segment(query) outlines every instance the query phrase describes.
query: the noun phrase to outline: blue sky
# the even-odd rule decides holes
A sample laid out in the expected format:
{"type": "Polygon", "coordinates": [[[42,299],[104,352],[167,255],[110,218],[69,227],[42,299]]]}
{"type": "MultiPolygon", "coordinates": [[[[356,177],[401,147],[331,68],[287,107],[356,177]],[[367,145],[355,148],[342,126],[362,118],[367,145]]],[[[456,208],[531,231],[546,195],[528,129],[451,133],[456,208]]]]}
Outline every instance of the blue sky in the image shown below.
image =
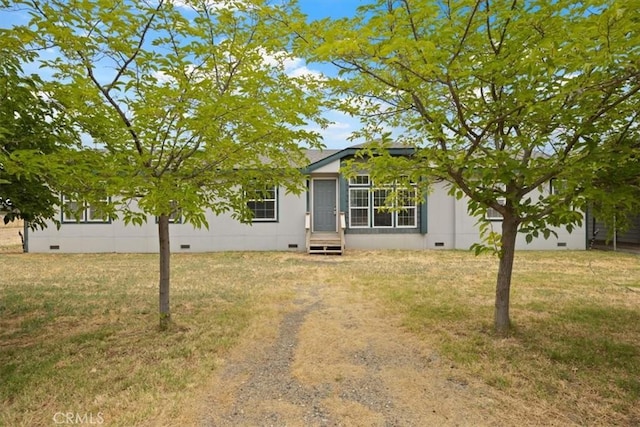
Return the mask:
{"type": "MultiPolygon", "coordinates": [[[[310,20],[320,19],[329,17],[336,19],[353,16],[358,7],[370,3],[370,0],[298,0],[299,8],[308,16],[310,20]]],[[[327,129],[319,130],[323,137],[326,147],[330,149],[343,148],[359,143],[359,141],[347,141],[352,132],[360,128],[358,119],[350,117],[339,112],[334,111],[326,114],[327,118],[333,122],[327,129]]],[[[313,69],[313,64],[308,67],[313,69]]]]}
{"type": "Polygon", "coordinates": [[[348,17],[353,15],[357,7],[371,2],[367,0],[299,0],[298,2],[301,9],[306,14],[312,19],[318,19],[327,17],[336,18],[348,17]]]}

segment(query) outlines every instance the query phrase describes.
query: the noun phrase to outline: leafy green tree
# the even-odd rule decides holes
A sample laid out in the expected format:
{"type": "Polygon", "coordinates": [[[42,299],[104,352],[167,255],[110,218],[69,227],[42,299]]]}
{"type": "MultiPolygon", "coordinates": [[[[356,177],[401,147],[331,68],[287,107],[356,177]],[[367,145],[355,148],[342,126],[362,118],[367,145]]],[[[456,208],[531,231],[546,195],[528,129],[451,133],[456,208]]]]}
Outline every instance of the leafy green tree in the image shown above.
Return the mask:
{"type": "MultiPolygon", "coordinates": [[[[217,214],[230,211],[240,220],[249,220],[251,213],[247,206],[248,193],[242,189],[258,185],[284,185],[291,191],[301,191],[304,183],[299,169],[306,161],[302,145],[320,147],[319,134],[306,130],[310,120],[322,124],[319,84],[311,75],[290,76],[286,71],[293,58],[288,52],[292,36],[282,27],[283,16],[301,16],[286,5],[272,6],[261,0],[225,1],[158,1],[96,2],[21,1],[21,8],[27,8],[32,18],[27,28],[16,28],[31,46],[56,50],[53,59],[40,58],[40,64],[54,72],[47,88],[72,116],[77,126],[101,147],[101,162],[93,169],[84,167],[82,174],[69,170],[75,177],[68,187],[77,192],[71,195],[101,206],[103,213],[136,224],[142,223],[149,215],[157,217],[160,254],[159,306],[161,329],[167,329],[171,320],[169,303],[170,265],[169,222],[176,213],[195,227],[208,227],[204,210],[209,209],[217,214]]],[[[85,158],[81,154],[76,161],[81,164],[85,158]]]]}
{"type": "MultiPolygon", "coordinates": [[[[594,179],[604,167],[614,169],[620,159],[629,157],[630,141],[638,140],[638,112],[640,84],[640,27],[637,22],[638,0],[547,1],[543,0],[379,0],[361,8],[353,19],[317,21],[302,33],[300,47],[315,61],[332,61],[342,72],[333,83],[343,109],[361,117],[365,127],[356,135],[371,141],[369,167],[385,182],[393,172],[445,180],[451,183],[452,195],[469,197],[468,211],[478,218],[486,246],[495,248],[499,258],[495,305],[495,331],[504,336],[510,328],[509,299],[517,233],[524,233],[528,242],[538,236],[549,237],[559,225],[571,229],[582,222],[587,200],[601,196],[594,179]],[[411,158],[390,158],[383,149],[393,139],[418,148],[411,158]],[[501,231],[494,233],[484,218],[488,207],[502,214],[501,231]],[[558,184],[553,192],[539,191],[553,180],[558,184]]],[[[623,200],[626,190],[614,184],[605,190],[609,201],[623,200]]]]}
{"type": "Polygon", "coordinates": [[[620,135],[630,139],[623,141],[615,140],[603,147],[606,157],[615,154],[616,163],[597,162],[592,165],[593,177],[589,208],[594,217],[605,223],[609,233],[596,235],[597,239],[612,240],[614,232],[621,233],[627,230],[632,224],[632,220],[640,214],[640,137],[636,131],[620,135]],[[611,197],[612,193],[616,197],[611,197]]]}
{"type": "Polygon", "coordinates": [[[41,92],[42,80],[36,75],[25,75],[20,64],[32,59],[33,55],[23,49],[19,39],[4,31],[0,34],[0,211],[4,211],[4,222],[8,223],[16,219],[24,219],[33,228],[46,226],[47,220],[55,219],[56,207],[59,202],[59,197],[54,188],[52,177],[39,173],[29,173],[15,162],[14,157],[26,151],[32,153],[32,158],[45,156],[68,147],[78,140],[54,101],[41,92]]]}

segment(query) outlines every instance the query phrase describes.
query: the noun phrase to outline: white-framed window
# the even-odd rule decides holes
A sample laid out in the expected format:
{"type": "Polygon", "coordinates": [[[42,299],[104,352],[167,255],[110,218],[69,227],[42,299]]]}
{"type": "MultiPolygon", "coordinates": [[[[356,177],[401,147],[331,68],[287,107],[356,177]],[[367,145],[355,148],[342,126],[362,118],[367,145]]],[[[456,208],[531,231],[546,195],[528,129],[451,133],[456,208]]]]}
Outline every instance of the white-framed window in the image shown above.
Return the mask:
{"type": "Polygon", "coordinates": [[[372,226],[376,228],[390,228],[394,226],[393,216],[393,212],[385,208],[386,206],[386,200],[392,190],[389,188],[375,188],[371,190],[371,194],[373,202],[373,222],[372,226]]]}
{"type": "Polygon", "coordinates": [[[370,184],[370,179],[369,175],[362,174],[364,175],[358,175],[354,177],[349,178],[349,185],[352,186],[369,186],[370,184]]]}
{"type": "MultiPolygon", "coordinates": [[[[96,206],[93,206],[86,202],[78,201],[70,198],[66,196],[62,196],[62,223],[110,223],[110,218],[96,206]]],[[[103,199],[104,202],[108,202],[110,199],[103,199]]]]}
{"type": "Polygon", "coordinates": [[[398,191],[397,206],[402,209],[396,213],[397,219],[396,226],[400,228],[413,228],[417,227],[417,207],[415,197],[415,190],[410,190],[402,189],[398,191]]]}
{"type": "MultiPolygon", "coordinates": [[[[488,220],[495,221],[500,221],[503,219],[503,215],[495,209],[491,207],[488,207],[487,209],[485,218],[488,220]]],[[[506,198],[502,197],[498,197],[500,198],[497,198],[497,203],[501,205],[505,205],[506,203],[506,198]]]]}
{"type": "Polygon", "coordinates": [[[251,190],[246,192],[249,199],[247,202],[247,206],[253,213],[253,217],[252,221],[257,222],[278,221],[278,192],[276,186],[271,186],[260,190],[251,190]]]}
{"type": "Polygon", "coordinates": [[[368,228],[370,224],[369,215],[370,209],[369,188],[349,188],[349,224],[350,228],[368,228]]]}
{"type": "Polygon", "coordinates": [[[169,217],[169,222],[171,223],[175,223],[179,224],[182,223],[182,218],[181,211],[176,211],[170,214],[169,217]]]}
{"type": "Polygon", "coordinates": [[[374,185],[369,176],[364,174],[349,178],[349,185],[348,201],[349,209],[349,228],[416,228],[418,223],[417,213],[416,190],[399,188],[396,182],[374,185]],[[395,200],[390,209],[386,205],[387,199],[395,192],[395,200]]]}
{"type": "MultiPolygon", "coordinates": [[[[170,204],[172,211],[169,216],[169,223],[172,224],[182,224],[183,220],[182,213],[181,209],[178,206],[176,202],[172,200],[170,204]]],[[[156,217],[155,219],[156,225],[159,221],[159,217],[156,217]]]]}
{"type": "Polygon", "coordinates": [[[62,200],[62,223],[68,223],[85,222],[85,211],[81,207],[81,203],[77,201],[71,199],[63,195],[62,200]]]}
{"type": "Polygon", "coordinates": [[[99,209],[94,206],[90,205],[88,205],[85,210],[86,216],[86,221],[89,222],[105,222],[105,218],[103,213],[101,213],[99,209]]]}
{"type": "MultiPolygon", "coordinates": [[[[485,219],[492,221],[499,221],[503,220],[503,215],[495,209],[491,207],[487,207],[485,215],[485,219]]],[[[506,185],[502,183],[494,184],[493,189],[496,192],[502,192],[503,195],[506,190],[506,185]]],[[[506,203],[506,197],[497,197],[496,200],[498,204],[504,206],[506,203]]]]}

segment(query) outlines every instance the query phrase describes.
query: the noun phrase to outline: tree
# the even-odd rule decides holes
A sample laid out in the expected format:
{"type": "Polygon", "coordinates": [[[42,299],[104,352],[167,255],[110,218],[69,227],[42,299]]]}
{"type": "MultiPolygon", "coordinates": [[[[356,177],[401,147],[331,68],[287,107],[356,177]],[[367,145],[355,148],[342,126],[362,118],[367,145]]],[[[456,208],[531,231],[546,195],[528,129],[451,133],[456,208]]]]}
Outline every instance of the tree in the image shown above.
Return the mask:
{"type": "Polygon", "coordinates": [[[28,27],[16,28],[33,47],[55,49],[56,55],[53,59],[40,58],[40,64],[55,72],[47,88],[72,116],[77,126],[101,147],[101,164],[83,170],[75,179],[68,195],[99,206],[104,215],[119,217],[138,225],[150,215],[157,217],[160,258],[159,301],[160,329],[166,329],[170,323],[170,221],[174,214],[196,227],[207,227],[205,209],[218,213],[230,211],[240,220],[249,220],[251,213],[246,201],[255,193],[244,191],[257,187],[283,185],[291,191],[301,191],[304,183],[299,169],[306,161],[301,144],[320,147],[319,134],[305,129],[309,120],[322,124],[318,83],[309,75],[289,76],[285,67],[295,59],[287,52],[292,39],[275,18],[280,15],[297,16],[297,12],[285,5],[271,6],[261,0],[187,1],[68,2],[52,0],[20,2],[33,16],[28,27]]]}
{"type": "Polygon", "coordinates": [[[629,140],[620,143],[614,140],[614,144],[605,145],[604,149],[607,155],[615,154],[616,162],[612,164],[594,164],[593,172],[592,188],[589,207],[594,217],[605,223],[610,234],[597,236],[607,240],[613,239],[614,233],[624,233],[632,224],[631,219],[640,214],[640,138],[636,132],[630,132],[629,140]],[[614,193],[617,197],[610,197],[614,193]]]}
{"type": "Polygon", "coordinates": [[[0,211],[4,211],[4,222],[8,223],[16,219],[24,219],[31,228],[45,227],[48,220],[55,219],[56,207],[59,203],[59,197],[53,188],[54,184],[52,177],[37,173],[30,174],[14,162],[15,157],[26,152],[36,153],[41,160],[45,156],[74,145],[78,139],[53,100],[41,92],[42,80],[36,75],[25,75],[20,64],[32,59],[34,55],[24,50],[21,41],[4,30],[0,34],[0,211]]]}
{"type": "MultiPolygon", "coordinates": [[[[454,0],[449,1],[381,0],[360,8],[354,19],[315,22],[301,37],[307,42],[300,45],[313,60],[334,62],[341,74],[332,83],[344,109],[362,118],[364,129],[356,135],[370,140],[369,167],[384,182],[396,170],[417,180],[422,176],[446,180],[457,197],[469,197],[468,211],[478,218],[486,247],[494,246],[499,256],[495,304],[495,331],[501,335],[509,333],[509,298],[517,232],[524,233],[528,242],[540,235],[549,237],[559,225],[571,229],[582,221],[587,199],[599,195],[593,183],[597,170],[614,167],[622,156],[629,155],[629,141],[638,141],[638,113],[640,82],[640,41],[637,20],[638,1],[599,0],[550,2],[541,0],[454,0]],[[383,149],[392,138],[418,149],[411,158],[390,158],[383,149]],[[484,218],[488,207],[502,214],[501,233],[493,233],[484,218]],[[552,180],[557,184],[554,192],[538,192],[552,180]],[[388,131],[395,128],[396,138],[388,131]]],[[[617,185],[606,190],[609,200],[619,199],[624,190],[617,185]]]]}

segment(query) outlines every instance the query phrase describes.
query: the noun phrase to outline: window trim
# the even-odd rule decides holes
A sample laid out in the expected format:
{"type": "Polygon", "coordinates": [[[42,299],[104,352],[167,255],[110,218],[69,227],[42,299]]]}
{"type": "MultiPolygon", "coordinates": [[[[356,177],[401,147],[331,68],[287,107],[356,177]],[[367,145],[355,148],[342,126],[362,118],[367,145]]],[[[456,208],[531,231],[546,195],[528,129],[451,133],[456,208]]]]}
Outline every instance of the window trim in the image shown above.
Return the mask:
{"type": "Polygon", "coordinates": [[[361,186],[356,186],[353,188],[348,188],[348,198],[349,220],[349,228],[359,229],[363,229],[370,228],[371,220],[371,204],[369,188],[361,186]],[[367,206],[353,206],[352,203],[351,191],[366,191],[367,206]],[[352,221],[353,219],[352,210],[365,211],[366,213],[366,225],[353,225],[352,221]]]}
{"type": "MultiPolygon", "coordinates": [[[[259,223],[272,222],[279,222],[279,190],[278,186],[273,185],[263,188],[264,193],[272,191],[273,193],[273,198],[249,198],[247,201],[247,208],[251,210],[253,214],[251,221],[259,223]],[[273,202],[273,217],[256,217],[256,210],[250,207],[249,204],[250,202],[257,203],[262,203],[273,202]]],[[[249,191],[244,191],[246,195],[249,191]]],[[[260,192],[257,189],[256,192],[260,192]]]]}
{"type": "Polygon", "coordinates": [[[397,191],[406,191],[414,198],[417,190],[414,183],[412,189],[406,189],[399,186],[398,181],[376,185],[373,183],[368,174],[360,174],[355,177],[350,177],[347,183],[348,198],[349,226],[350,229],[382,229],[386,230],[401,229],[418,229],[419,225],[418,218],[418,205],[414,200],[412,205],[402,206],[398,211],[395,206],[388,212],[383,209],[384,205],[376,204],[375,192],[380,190],[387,192],[397,191]],[[353,206],[352,202],[352,193],[357,190],[367,190],[368,207],[353,206]],[[367,210],[367,225],[353,225],[352,210],[367,210]],[[382,213],[391,215],[391,225],[376,225],[376,214],[378,210],[382,213]],[[405,212],[412,212],[411,216],[413,225],[399,225],[399,218],[400,214],[405,212]],[[367,177],[366,184],[355,179],[358,177],[367,177]]]}
{"type": "MultiPolygon", "coordinates": [[[[78,201],[70,198],[64,195],[61,195],[61,207],[60,211],[61,215],[61,223],[66,224],[109,224],[113,221],[110,217],[104,218],[96,218],[94,219],[90,218],[91,205],[85,201],[78,201]],[[71,217],[67,216],[67,213],[64,207],[69,203],[75,203],[79,205],[82,204],[82,209],[79,210],[80,214],[79,218],[71,217]]],[[[110,202],[110,198],[104,198],[104,202],[110,202]]]]}
{"type": "MultiPolygon", "coordinates": [[[[495,209],[491,207],[487,207],[485,214],[485,219],[491,221],[502,221],[503,219],[503,215],[501,214],[495,209]]],[[[499,197],[497,198],[496,199],[497,203],[504,206],[506,203],[506,198],[504,197],[499,197]]]]}
{"type": "Polygon", "coordinates": [[[408,196],[405,200],[409,200],[414,204],[410,205],[405,205],[401,206],[399,210],[395,212],[396,228],[418,228],[418,208],[417,204],[415,200],[416,193],[416,189],[414,188],[410,190],[405,189],[401,189],[398,191],[406,191],[414,194],[408,196]],[[406,225],[399,225],[399,214],[403,213],[403,212],[413,211],[413,225],[408,226],[406,225]]]}
{"type": "Polygon", "coordinates": [[[395,211],[383,209],[386,207],[385,202],[389,192],[394,190],[388,186],[388,184],[383,187],[373,187],[370,189],[371,207],[372,211],[371,220],[371,228],[386,229],[396,228],[395,211]],[[376,213],[380,211],[380,214],[389,215],[390,217],[390,225],[376,225],[376,213]],[[386,192],[382,205],[376,205],[376,197],[375,193],[378,191],[386,192]]]}

